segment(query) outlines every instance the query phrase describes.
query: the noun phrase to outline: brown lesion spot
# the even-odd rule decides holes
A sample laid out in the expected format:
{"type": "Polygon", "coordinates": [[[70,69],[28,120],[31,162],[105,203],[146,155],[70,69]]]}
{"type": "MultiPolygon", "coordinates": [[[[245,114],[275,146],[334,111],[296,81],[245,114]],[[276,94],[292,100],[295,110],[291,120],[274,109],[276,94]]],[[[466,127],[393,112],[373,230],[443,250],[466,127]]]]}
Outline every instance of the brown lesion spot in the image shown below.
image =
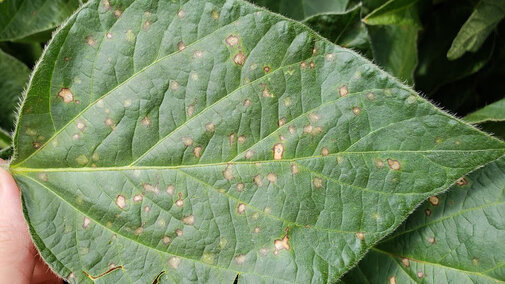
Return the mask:
{"type": "Polygon", "coordinates": [[[121,195],[118,195],[116,198],[115,202],[118,207],[122,209],[125,209],[126,207],[126,200],[125,196],[121,195]]]}
{"type": "Polygon", "coordinates": [[[244,213],[245,213],[246,209],[246,205],[244,203],[240,203],[237,207],[237,212],[240,216],[241,215],[244,213]]]}
{"type": "Polygon", "coordinates": [[[231,47],[233,47],[239,45],[240,41],[239,37],[235,35],[230,35],[226,40],[226,44],[230,46],[231,47]]]}
{"type": "Polygon", "coordinates": [[[178,198],[175,203],[176,206],[179,207],[183,207],[184,203],[184,200],[183,195],[180,191],[178,194],[178,198]]]}
{"type": "Polygon", "coordinates": [[[341,97],[344,97],[348,95],[349,93],[349,91],[347,85],[344,85],[339,88],[339,93],[341,97]]]}
{"type": "Polygon", "coordinates": [[[280,239],[278,239],[274,240],[274,247],[275,249],[273,253],[276,257],[278,255],[281,250],[290,250],[289,238],[288,234],[289,232],[289,228],[288,226],[285,230],[286,232],[284,236],[280,239]]]}
{"type": "Polygon", "coordinates": [[[253,179],[253,181],[258,187],[262,187],[263,185],[263,177],[260,175],[256,175],[253,179]]]}
{"type": "Polygon", "coordinates": [[[431,210],[430,209],[426,209],[425,212],[426,216],[429,216],[427,217],[431,216],[431,210]]]}
{"type": "Polygon", "coordinates": [[[458,179],[456,183],[457,185],[461,187],[467,185],[468,183],[468,179],[467,181],[466,177],[462,177],[458,179]]]}
{"type": "Polygon", "coordinates": [[[281,160],[283,156],[284,150],[284,145],[281,143],[279,143],[274,145],[273,150],[274,160],[281,160]]]}
{"type": "Polygon", "coordinates": [[[82,227],[83,229],[87,229],[89,225],[91,222],[91,221],[88,217],[84,217],[82,227]]]}
{"type": "Polygon", "coordinates": [[[200,158],[201,157],[202,149],[204,149],[200,146],[198,146],[193,149],[193,153],[196,158],[200,158]]]}
{"type": "Polygon", "coordinates": [[[439,202],[439,198],[436,196],[433,196],[429,197],[429,202],[434,206],[438,206],[439,202]]]}
{"type": "Polygon", "coordinates": [[[62,99],[64,103],[70,103],[74,101],[74,95],[70,89],[68,88],[62,88],[58,93],[58,97],[62,99]]]}
{"type": "Polygon", "coordinates": [[[186,46],[183,41],[179,41],[177,44],[177,47],[178,51],[181,51],[185,49],[186,47],[186,46]]]}
{"type": "Polygon", "coordinates": [[[398,160],[388,159],[387,158],[388,167],[389,165],[390,169],[395,170],[399,170],[401,169],[401,165],[399,161],[398,160]]]}
{"type": "Polygon", "coordinates": [[[232,165],[230,164],[228,164],[223,172],[223,175],[226,180],[230,180],[233,179],[232,165]]]}
{"type": "Polygon", "coordinates": [[[402,259],[401,261],[404,266],[408,268],[409,266],[410,268],[410,260],[406,258],[402,258],[402,259]]]}
{"type": "Polygon", "coordinates": [[[318,177],[314,177],[313,180],[313,184],[316,189],[319,189],[323,187],[323,181],[322,179],[318,177]]]}
{"type": "Polygon", "coordinates": [[[233,62],[234,60],[234,63],[240,66],[243,66],[245,63],[246,59],[246,55],[241,51],[239,51],[234,57],[233,62]]]}
{"type": "Polygon", "coordinates": [[[355,234],[356,236],[360,241],[364,241],[365,239],[365,234],[362,232],[358,232],[355,234]]]}

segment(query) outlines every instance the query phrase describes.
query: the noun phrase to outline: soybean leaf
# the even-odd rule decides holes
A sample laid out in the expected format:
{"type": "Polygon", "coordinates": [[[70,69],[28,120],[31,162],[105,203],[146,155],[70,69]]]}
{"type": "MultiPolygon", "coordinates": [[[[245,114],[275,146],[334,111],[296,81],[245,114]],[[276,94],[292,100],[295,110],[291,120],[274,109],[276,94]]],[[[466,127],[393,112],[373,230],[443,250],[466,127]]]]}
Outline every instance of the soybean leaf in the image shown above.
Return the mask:
{"type": "MultiPolygon", "coordinates": [[[[367,31],[369,35],[374,61],[380,66],[395,76],[413,85],[413,76],[417,63],[417,43],[419,27],[415,25],[405,25],[401,24],[396,20],[393,22],[387,12],[385,15],[379,16],[386,25],[367,25],[367,31]]],[[[368,13],[374,14],[374,11],[383,11],[388,12],[390,5],[395,5],[396,1],[374,0],[363,1],[363,10],[365,14],[368,13]]],[[[413,13],[418,14],[417,5],[407,9],[413,13]]],[[[405,13],[399,12],[399,14],[395,14],[394,18],[406,17],[405,13]]],[[[404,11],[405,9],[400,9],[400,11],[404,11]]],[[[389,11],[394,14],[394,11],[389,11]]]]}
{"type": "Polygon", "coordinates": [[[0,41],[10,41],[19,39],[48,30],[52,29],[56,27],[75,11],[82,2],[78,0],[10,0],[8,1],[0,1],[0,41]]]}
{"type": "Polygon", "coordinates": [[[366,24],[371,25],[407,25],[411,26],[422,27],[422,25],[419,16],[419,12],[418,8],[419,2],[418,0],[390,0],[384,4],[367,15],[363,20],[366,24]]]}
{"type": "Polygon", "coordinates": [[[373,57],[376,63],[395,76],[412,84],[414,72],[417,65],[418,59],[417,53],[418,53],[417,45],[418,33],[418,28],[413,26],[383,25],[385,26],[369,26],[367,27],[370,37],[373,54],[373,57]]]}
{"type": "MultiPolygon", "coordinates": [[[[428,94],[432,94],[441,86],[467,77],[481,70],[491,59],[495,50],[495,37],[490,37],[481,49],[474,53],[468,53],[456,60],[448,60],[446,55],[451,45],[452,41],[471,12],[473,8],[473,4],[462,1],[456,5],[452,2],[444,3],[436,7],[432,13],[428,17],[424,32],[419,44],[419,62],[415,74],[416,89],[428,94]]],[[[446,93],[445,96],[457,96],[446,93]]],[[[458,95],[457,100],[462,99],[458,95]]]]}
{"type": "Polygon", "coordinates": [[[12,154],[13,154],[12,147],[7,148],[1,149],[0,150],[0,159],[2,159],[6,160],[10,158],[11,158],[12,154]]]}
{"type": "Polygon", "coordinates": [[[505,237],[505,221],[503,217],[505,213],[505,158],[501,158],[466,177],[459,180],[457,184],[446,193],[438,197],[432,197],[417,210],[398,231],[370,251],[360,263],[347,275],[343,278],[343,283],[415,283],[502,283],[505,279],[505,245],[503,241],[505,237]]]}
{"type": "Polygon", "coordinates": [[[28,80],[30,72],[28,68],[22,63],[13,57],[5,53],[0,48],[0,127],[9,131],[13,129],[15,117],[16,108],[21,97],[21,94],[28,80]]]}
{"type": "Polygon", "coordinates": [[[489,35],[495,28],[498,24],[505,16],[505,6],[502,0],[481,0],[477,5],[473,13],[465,23],[454,40],[450,49],[447,54],[447,56],[451,61],[459,58],[466,52],[476,52],[481,46],[489,35]]]}
{"type": "Polygon", "coordinates": [[[2,129],[0,129],[0,150],[7,148],[11,146],[11,138],[10,134],[6,131],[2,129]]]}
{"type": "Polygon", "coordinates": [[[251,0],[249,1],[256,4],[267,8],[271,11],[279,13],[296,20],[303,20],[309,17],[320,13],[333,12],[344,12],[348,4],[349,0],[337,0],[333,1],[323,0],[312,0],[308,1],[304,0],[251,0]]]}
{"type": "Polygon", "coordinates": [[[238,276],[238,282],[332,283],[350,269],[375,243],[395,230],[420,202],[447,189],[457,178],[505,154],[505,144],[437,109],[406,86],[354,52],[331,43],[300,24],[240,0],[193,0],[182,2],[143,0],[115,2],[114,7],[103,1],[91,0],[57,32],[32,76],[14,137],[15,157],[9,167],[22,191],[25,217],[38,250],[54,271],[73,282],[85,283],[138,282],[208,282],[231,283],[238,276]]]}
{"type": "Polygon", "coordinates": [[[467,122],[474,123],[491,122],[489,121],[500,122],[505,121],[505,99],[502,99],[468,115],[464,118],[467,122]]]}
{"type": "Polygon", "coordinates": [[[505,80],[503,80],[503,74],[505,74],[505,36],[500,32],[505,30],[505,21],[500,26],[495,38],[495,45],[492,57],[484,67],[476,73],[467,77],[441,86],[434,91],[429,93],[430,98],[436,101],[452,112],[457,113],[463,116],[482,108],[492,102],[502,99],[505,92],[505,80]]]}
{"type": "Polygon", "coordinates": [[[304,20],[303,23],[315,30],[323,36],[337,44],[347,48],[351,48],[371,57],[371,49],[366,26],[362,23],[360,14],[361,10],[361,5],[358,5],[353,8],[343,13],[324,13],[315,15],[304,20]]]}
{"type": "Polygon", "coordinates": [[[505,99],[502,99],[470,114],[463,119],[474,124],[478,124],[480,128],[502,139],[505,139],[505,99]]]}
{"type": "Polygon", "coordinates": [[[12,149],[11,147],[12,141],[10,134],[6,131],[2,129],[0,129],[0,159],[7,159],[11,157],[12,153],[12,149]]]}
{"type": "Polygon", "coordinates": [[[3,52],[8,54],[17,59],[23,63],[30,68],[32,68],[40,57],[43,51],[41,43],[37,42],[24,43],[18,42],[0,42],[0,48],[3,52]]]}

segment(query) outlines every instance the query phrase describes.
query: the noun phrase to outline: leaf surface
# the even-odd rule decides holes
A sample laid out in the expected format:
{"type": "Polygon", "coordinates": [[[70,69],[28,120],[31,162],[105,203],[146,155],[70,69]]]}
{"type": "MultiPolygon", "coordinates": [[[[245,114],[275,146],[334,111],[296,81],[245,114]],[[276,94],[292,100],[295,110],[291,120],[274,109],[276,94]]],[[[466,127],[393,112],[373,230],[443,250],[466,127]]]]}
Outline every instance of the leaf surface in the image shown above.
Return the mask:
{"type": "Polygon", "coordinates": [[[77,0],[10,0],[0,2],[0,41],[10,41],[23,38],[40,32],[55,28],[60,24],[76,10],[82,1],[77,0]]]}
{"type": "Polygon", "coordinates": [[[505,6],[502,0],[481,0],[476,7],[473,13],[465,23],[454,40],[450,49],[447,54],[447,57],[451,60],[459,59],[465,52],[476,52],[481,46],[489,35],[503,18],[505,17],[505,6]]]}
{"type": "Polygon", "coordinates": [[[368,253],[358,266],[342,279],[345,283],[393,283],[416,283],[505,283],[505,246],[503,240],[505,236],[505,193],[505,158],[501,158],[459,181],[446,193],[436,198],[432,198],[419,207],[400,229],[368,253]]]}
{"type": "Polygon", "coordinates": [[[0,128],[7,130],[11,130],[14,128],[15,112],[23,90],[29,78],[30,70],[21,62],[15,58],[5,53],[0,48],[0,128]]]}
{"type": "Polygon", "coordinates": [[[37,248],[55,271],[72,282],[205,282],[232,283],[238,274],[239,283],[332,283],[354,265],[371,246],[394,230],[421,201],[444,190],[464,174],[503,155],[505,144],[446,114],[365,59],[314,34],[308,27],[239,0],[191,0],[180,3],[143,0],[117,2],[115,8],[97,0],[88,2],[53,38],[32,77],[15,134],[15,158],[9,167],[22,190],[25,215],[37,248]]]}

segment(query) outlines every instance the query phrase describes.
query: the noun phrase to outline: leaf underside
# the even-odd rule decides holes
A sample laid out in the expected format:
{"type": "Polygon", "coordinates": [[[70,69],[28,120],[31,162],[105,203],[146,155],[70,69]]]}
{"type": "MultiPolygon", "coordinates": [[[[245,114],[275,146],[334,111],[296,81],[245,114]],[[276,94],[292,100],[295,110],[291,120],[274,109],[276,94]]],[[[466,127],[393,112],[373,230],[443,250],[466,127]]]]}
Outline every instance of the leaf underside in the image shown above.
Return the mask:
{"type": "Polygon", "coordinates": [[[111,2],[94,0],[85,5],[56,33],[34,74],[24,102],[14,140],[16,153],[10,169],[23,191],[24,211],[34,240],[43,257],[56,272],[72,282],[207,282],[232,283],[238,273],[238,282],[332,283],[354,265],[372,245],[398,227],[410,212],[427,197],[442,192],[462,175],[503,155],[505,144],[440,111],[407,87],[355,53],[324,40],[304,26],[240,0],[194,0],[177,2],[144,0],[111,2]]]}
{"type": "Polygon", "coordinates": [[[505,249],[503,241],[505,224],[504,216],[505,212],[505,158],[496,161],[462,179],[444,195],[426,202],[394,233],[376,248],[372,249],[360,263],[359,265],[343,278],[343,283],[385,283],[393,279],[398,283],[503,283],[505,279],[505,257],[502,253],[505,249]]]}

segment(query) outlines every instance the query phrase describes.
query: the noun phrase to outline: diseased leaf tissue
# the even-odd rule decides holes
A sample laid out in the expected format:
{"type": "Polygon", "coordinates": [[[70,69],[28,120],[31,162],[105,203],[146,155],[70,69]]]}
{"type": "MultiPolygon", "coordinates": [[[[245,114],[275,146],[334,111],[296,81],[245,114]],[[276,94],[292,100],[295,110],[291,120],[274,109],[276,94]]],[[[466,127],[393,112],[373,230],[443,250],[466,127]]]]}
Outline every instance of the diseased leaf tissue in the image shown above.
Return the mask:
{"type": "Polygon", "coordinates": [[[165,283],[178,282],[231,283],[238,277],[238,283],[333,283],[352,268],[377,241],[394,231],[423,200],[441,193],[462,176],[504,155],[505,144],[436,108],[400,82],[354,52],[331,43],[303,25],[241,0],[199,0],[177,1],[127,0],[117,1],[93,0],[84,5],[55,34],[30,80],[14,137],[15,155],[9,167],[22,190],[25,215],[36,246],[51,268],[73,283],[165,283]]]}

